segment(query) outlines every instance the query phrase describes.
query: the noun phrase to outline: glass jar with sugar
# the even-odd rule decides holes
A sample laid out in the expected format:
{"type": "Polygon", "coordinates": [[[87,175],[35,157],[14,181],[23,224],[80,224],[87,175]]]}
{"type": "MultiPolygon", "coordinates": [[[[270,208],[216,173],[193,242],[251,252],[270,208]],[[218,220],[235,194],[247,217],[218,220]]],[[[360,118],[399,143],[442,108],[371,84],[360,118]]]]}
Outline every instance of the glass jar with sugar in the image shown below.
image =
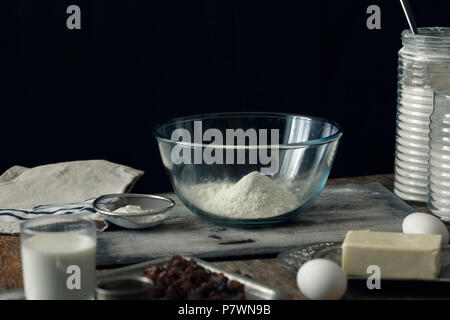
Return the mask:
{"type": "Polygon", "coordinates": [[[398,69],[398,83],[397,116],[395,158],[395,171],[394,192],[401,198],[405,200],[424,202],[428,201],[428,170],[429,148],[429,120],[433,107],[433,89],[450,85],[450,28],[436,27],[419,28],[417,34],[413,35],[410,30],[403,31],[402,36],[403,46],[399,52],[398,69]]]}

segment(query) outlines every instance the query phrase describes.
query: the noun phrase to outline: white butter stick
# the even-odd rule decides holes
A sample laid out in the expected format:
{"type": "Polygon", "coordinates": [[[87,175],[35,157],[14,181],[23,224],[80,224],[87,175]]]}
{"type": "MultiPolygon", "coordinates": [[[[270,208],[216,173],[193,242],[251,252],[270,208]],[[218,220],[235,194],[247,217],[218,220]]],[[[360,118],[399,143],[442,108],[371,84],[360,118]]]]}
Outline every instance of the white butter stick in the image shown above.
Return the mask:
{"type": "Polygon", "coordinates": [[[401,279],[432,280],[438,277],[440,269],[440,261],[441,235],[410,234],[387,232],[355,231],[349,231],[346,236],[342,248],[342,266],[345,273],[350,276],[356,276],[366,278],[371,275],[367,273],[367,267],[373,265],[379,266],[381,273],[381,279],[401,279]]]}

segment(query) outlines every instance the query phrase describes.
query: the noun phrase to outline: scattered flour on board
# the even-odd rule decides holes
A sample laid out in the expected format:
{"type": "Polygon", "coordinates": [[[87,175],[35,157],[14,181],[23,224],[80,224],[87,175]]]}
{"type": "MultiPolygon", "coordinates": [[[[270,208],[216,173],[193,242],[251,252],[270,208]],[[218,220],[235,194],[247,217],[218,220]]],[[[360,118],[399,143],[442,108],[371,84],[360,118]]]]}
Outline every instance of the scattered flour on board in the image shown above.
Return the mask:
{"type": "Polygon", "coordinates": [[[218,215],[234,218],[254,219],[271,217],[286,213],[297,208],[299,205],[297,197],[273,180],[256,171],[254,171],[245,176],[236,183],[222,182],[212,182],[194,185],[186,188],[188,196],[198,207],[205,211],[218,215]]]}

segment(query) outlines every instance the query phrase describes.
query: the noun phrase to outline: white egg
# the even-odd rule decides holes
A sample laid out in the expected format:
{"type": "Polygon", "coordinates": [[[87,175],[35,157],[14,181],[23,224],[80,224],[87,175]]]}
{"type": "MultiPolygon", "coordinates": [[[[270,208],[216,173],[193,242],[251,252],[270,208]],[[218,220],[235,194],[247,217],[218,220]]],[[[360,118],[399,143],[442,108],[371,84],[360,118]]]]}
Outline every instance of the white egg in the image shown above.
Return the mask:
{"type": "Polygon", "coordinates": [[[448,244],[449,240],[449,233],[447,228],[445,224],[441,220],[436,217],[426,213],[416,212],[418,213],[413,213],[404,218],[402,226],[403,233],[418,234],[442,234],[442,244],[444,245],[448,244]]]}
{"type": "Polygon", "coordinates": [[[300,290],[306,297],[312,300],[336,300],[341,298],[345,294],[347,287],[347,278],[340,266],[330,260],[324,259],[312,259],[301,266],[297,274],[297,283],[300,290]]]}

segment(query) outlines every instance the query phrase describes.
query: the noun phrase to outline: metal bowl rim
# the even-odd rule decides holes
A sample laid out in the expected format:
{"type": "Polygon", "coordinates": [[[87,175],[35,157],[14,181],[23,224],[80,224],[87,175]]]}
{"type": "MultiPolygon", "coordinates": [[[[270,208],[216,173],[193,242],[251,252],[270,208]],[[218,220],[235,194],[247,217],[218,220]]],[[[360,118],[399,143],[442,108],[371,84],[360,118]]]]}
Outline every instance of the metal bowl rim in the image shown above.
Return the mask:
{"type": "Polygon", "coordinates": [[[99,281],[96,285],[96,293],[105,296],[128,295],[132,295],[136,294],[143,293],[150,290],[154,287],[154,282],[150,279],[146,277],[142,276],[122,276],[124,277],[119,277],[112,279],[103,280],[99,281]],[[131,290],[115,289],[106,289],[99,287],[104,284],[117,281],[123,281],[125,280],[133,280],[138,282],[145,283],[151,285],[147,288],[135,289],[131,290]]]}

